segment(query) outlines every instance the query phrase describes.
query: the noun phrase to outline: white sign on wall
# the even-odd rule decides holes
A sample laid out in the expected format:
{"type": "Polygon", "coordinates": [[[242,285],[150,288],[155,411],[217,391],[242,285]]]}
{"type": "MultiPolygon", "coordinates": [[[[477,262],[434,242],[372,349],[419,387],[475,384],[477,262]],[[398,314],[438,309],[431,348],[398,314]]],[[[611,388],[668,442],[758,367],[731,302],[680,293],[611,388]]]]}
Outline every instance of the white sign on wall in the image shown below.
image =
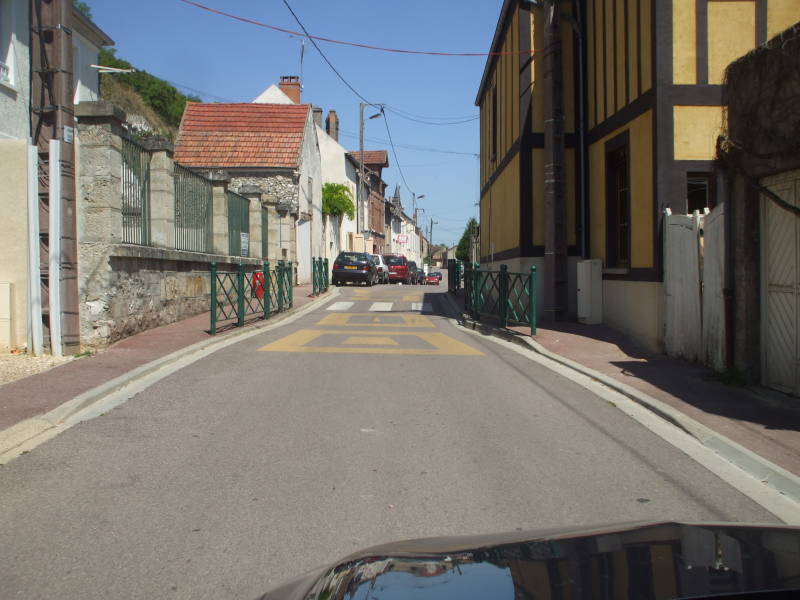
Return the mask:
{"type": "Polygon", "coordinates": [[[400,244],[404,245],[408,243],[408,235],[406,234],[398,234],[396,237],[395,241],[399,244],[400,244]]]}
{"type": "Polygon", "coordinates": [[[249,256],[249,233],[242,232],[240,233],[241,247],[240,256],[245,257],[249,256]]]}

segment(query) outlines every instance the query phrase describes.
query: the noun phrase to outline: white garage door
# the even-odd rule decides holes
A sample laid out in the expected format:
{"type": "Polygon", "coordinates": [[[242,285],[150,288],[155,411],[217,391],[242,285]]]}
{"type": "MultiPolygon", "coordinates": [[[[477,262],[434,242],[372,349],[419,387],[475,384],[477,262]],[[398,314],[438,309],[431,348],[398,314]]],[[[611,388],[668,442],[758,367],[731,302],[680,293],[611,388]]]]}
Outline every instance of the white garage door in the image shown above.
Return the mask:
{"type": "MultiPolygon", "coordinates": [[[[762,378],[765,385],[783,392],[800,396],[800,338],[798,330],[800,315],[800,219],[796,216],[762,195],[762,378]]],[[[762,183],[790,204],[797,205],[800,197],[800,170],[763,179],[762,183]]]]}

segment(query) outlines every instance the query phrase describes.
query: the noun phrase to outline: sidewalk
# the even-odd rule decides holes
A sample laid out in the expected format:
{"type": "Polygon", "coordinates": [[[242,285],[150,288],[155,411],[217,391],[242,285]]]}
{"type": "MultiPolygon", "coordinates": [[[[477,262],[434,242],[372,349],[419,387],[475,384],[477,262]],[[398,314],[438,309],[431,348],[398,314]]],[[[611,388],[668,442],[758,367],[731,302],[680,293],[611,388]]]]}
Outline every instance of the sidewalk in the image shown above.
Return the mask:
{"type": "MultiPolygon", "coordinates": [[[[534,340],[545,349],[610,377],[662,402],[777,465],[796,475],[800,475],[800,411],[782,407],[772,399],[785,399],[780,394],[765,390],[739,387],[723,383],[717,373],[700,365],[645,351],[626,336],[607,326],[564,322],[539,324],[534,340]]],[[[526,327],[509,327],[517,334],[528,336],[531,330],[526,327]]],[[[454,298],[463,310],[463,293],[454,298]]]]}
{"type": "MultiPolygon", "coordinates": [[[[113,344],[106,350],[93,356],[77,359],[44,372],[15,381],[0,386],[0,432],[24,420],[47,412],[83,393],[149,362],[196,343],[209,340],[210,313],[204,313],[178,322],[146,331],[113,344]]],[[[311,296],[312,285],[296,286],[293,291],[293,310],[301,307],[316,299],[311,296]]],[[[242,329],[231,326],[222,326],[215,337],[220,338],[242,329]]],[[[262,322],[252,316],[247,322],[262,322]]]]}

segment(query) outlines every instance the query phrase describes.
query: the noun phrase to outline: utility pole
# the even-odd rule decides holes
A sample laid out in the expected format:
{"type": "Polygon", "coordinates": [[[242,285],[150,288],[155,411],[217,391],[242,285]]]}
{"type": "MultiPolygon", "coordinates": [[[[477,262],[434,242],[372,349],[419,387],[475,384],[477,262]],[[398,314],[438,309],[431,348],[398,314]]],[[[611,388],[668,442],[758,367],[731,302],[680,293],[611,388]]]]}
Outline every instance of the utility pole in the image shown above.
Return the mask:
{"type": "Polygon", "coordinates": [[[544,290],[544,310],[548,318],[556,320],[564,317],[567,306],[567,261],[564,159],[565,152],[564,128],[562,50],[560,24],[560,0],[544,0],[545,38],[544,69],[544,99],[543,103],[545,155],[544,166],[544,210],[545,232],[544,290]]]}
{"type": "Polygon", "coordinates": [[[365,104],[360,102],[359,107],[359,122],[360,126],[359,133],[359,168],[360,170],[359,183],[357,187],[357,206],[356,215],[357,225],[356,234],[362,234],[361,220],[362,200],[362,188],[365,176],[364,171],[364,130],[365,126],[364,121],[364,112],[365,104]]]}
{"type": "Polygon", "coordinates": [[[31,136],[38,149],[40,167],[50,164],[51,177],[39,178],[39,199],[44,213],[40,221],[40,236],[43,242],[40,264],[43,304],[43,308],[49,306],[47,322],[51,339],[51,352],[73,354],[78,352],[80,343],[79,296],[77,273],[77,222],[74,149],[75,127],[73,95],[73,40],[71,23],[72,5],[71,0],[30,0],[31,28],[31,136]]]}

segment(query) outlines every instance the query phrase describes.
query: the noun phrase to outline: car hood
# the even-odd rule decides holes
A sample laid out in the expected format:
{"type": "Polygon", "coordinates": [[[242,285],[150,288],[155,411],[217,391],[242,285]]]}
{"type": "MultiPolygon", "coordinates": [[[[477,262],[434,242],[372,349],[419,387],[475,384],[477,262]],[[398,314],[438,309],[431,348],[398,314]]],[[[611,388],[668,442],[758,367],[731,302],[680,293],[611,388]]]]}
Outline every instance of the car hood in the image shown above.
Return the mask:
{"type": "Polygon", "coordinates": [[[482,599],[553,598],[682,598],[770,590],[800,589],[800,527],[729,524],[693,524],[673,522],[646,522],[598,527],[564,528],[479,536],[419,539],[392,543],[366,549],[308,574],[261,597],[276,600],[328,600],[366,598],[426,600],[436,598],[482,599]]]}

